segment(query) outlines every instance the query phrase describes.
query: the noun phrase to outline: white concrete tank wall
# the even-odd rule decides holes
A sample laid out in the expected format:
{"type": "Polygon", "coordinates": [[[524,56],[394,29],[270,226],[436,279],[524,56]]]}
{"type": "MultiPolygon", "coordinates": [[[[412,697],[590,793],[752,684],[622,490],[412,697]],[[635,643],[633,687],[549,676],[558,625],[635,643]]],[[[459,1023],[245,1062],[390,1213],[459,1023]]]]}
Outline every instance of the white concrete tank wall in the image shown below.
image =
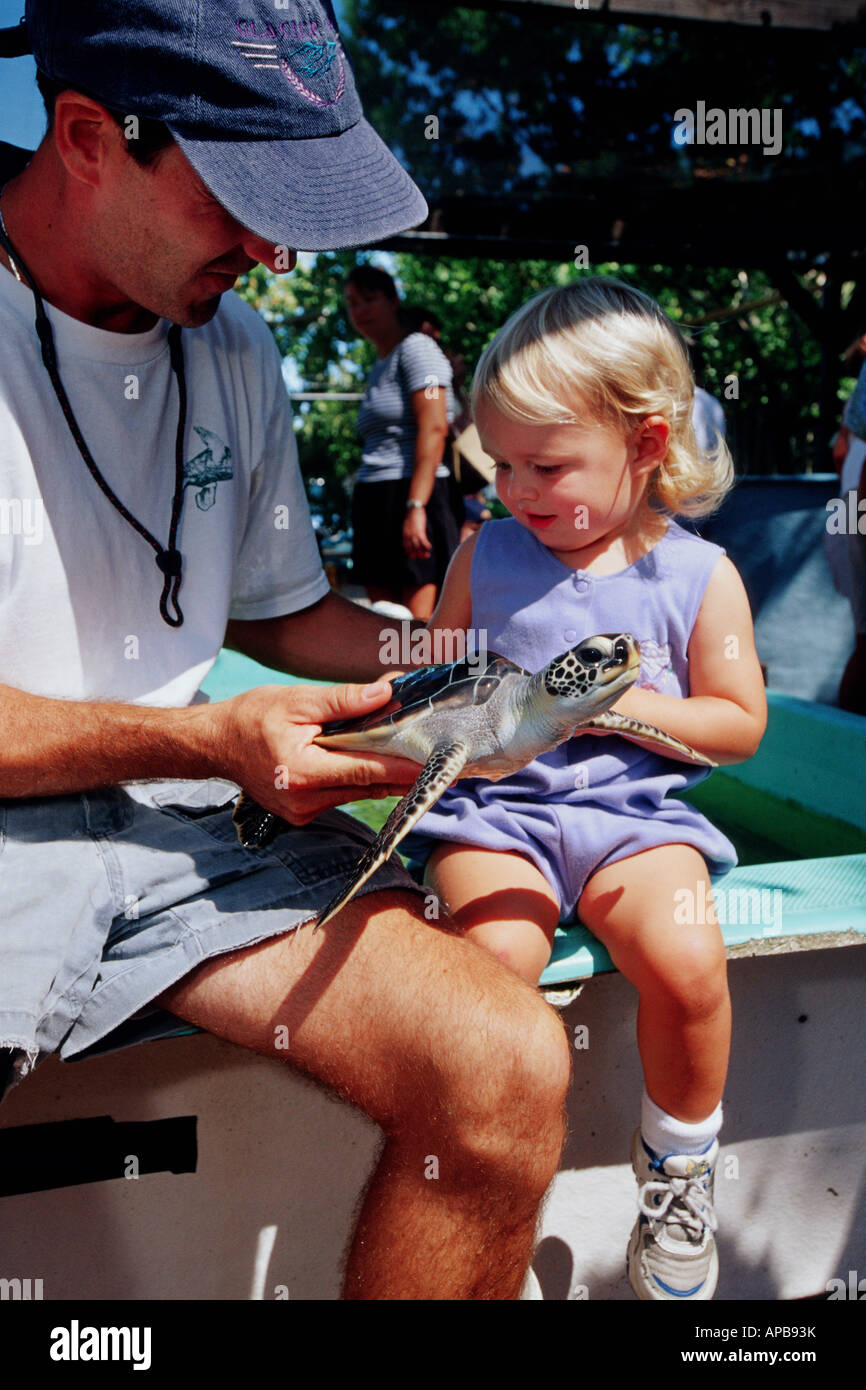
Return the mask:
{"type": "MultiPolygon", "coordinates": [[[[42,1279],[45,1299],[249,1299],[254,1289],[257,1248],[270,1248],[269,1226],[278,1228],[266,1267],[259,1270],[260,1296],[323,1301],[339,1296],[341,1258],[356,1206],[381,1140],[377,1126],[281,1065],[201,1035],[143,1046],[70,1066],[51,1059],[10,1095],[0,1111],[4,1127],[108,1114],[117,1120],[144,1120],[191,1114],[198,1115],[199,1166],[194,1174],[162,1173],[0,1198],[0,1277],[42,1279]]],[[[828,1280],[853,1268],[866,1275],[864,1048],[863,982],[866,953],[857,946],[731,961],[735,1030],[717,1193],[721,1274],[717,1299],[789,1300],[824,1292],[828,1280]]],[[[546,1298],[631,1299],[624,1271],[626,1244],[635,1213],[635,1187],[628,1162],[630,1138],[639,1116],[641,1080],[634,1038],[635,994],[621,975],[595,978],[562,1016],[571,1037],[579,1024],[587,1027],[589,1047],[573,1051],[575,1072],[569,1100],[570,1137],[542,1219],[536,1267],[546,1298]]]]}

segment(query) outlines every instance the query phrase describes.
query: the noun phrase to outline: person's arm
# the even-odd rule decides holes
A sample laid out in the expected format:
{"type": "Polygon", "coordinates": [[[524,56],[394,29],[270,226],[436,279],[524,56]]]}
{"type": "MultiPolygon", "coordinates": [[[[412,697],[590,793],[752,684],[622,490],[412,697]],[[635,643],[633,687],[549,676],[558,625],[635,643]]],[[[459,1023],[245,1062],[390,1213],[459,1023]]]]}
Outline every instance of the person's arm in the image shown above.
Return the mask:
{"type": "Polygon", "coordinates": [[[753,624],[747,596],[739,574],[727,557],[721,557],[709,580],[688,647],[690,695],[685,699],[633,687],[613,706],[613,711],[645,721],[677,737],[721,765],[747,760],[756,752],[766,727],[767,713],[765,689],[754,642],[753,624]]]}
{"type": "Polygon", "coordinates": [[[835,438],[832,449],[832,456],[835,467],[840,474],[850,447],[850,431],[843,423],[839,429],[835,438]]]}
{"type": "Polygon", "coordinates": [[[0,685],[4,737],[0,749],[0,799],[59,795],[143,779],[224,777],[242,786],[263,805],[293,824],[306,823],[324,810],[355,799],[402,794],[417,775],[417,766],[405,760],[370,754],[344,755],[312,744],[324,721],[371,713],[390,697],[390,683],[383,681],[374,686],[306,687],[261,686],[227,701],[173,709],[105,703],[54,700],[0,685]]]}
{"type": "Polygon", "coordinates": [[[419,501],[425,506],[407,510],[403,526],[403,548],[410,558],[422,558],[431,554],[432,550],[427,531],[425,509],[433,490],[436,472],[443,459],[448,430],[446,406],[446,388],[440,385],[432,396],[428,396],[424,388],[411,393],[411,402],[417,428],[414,468],[408,495],[410,500],[419,501]]]}
{"type": "MultiPolygon", "coordinates": [[[[377,680],[395,668],[388,661],[390,638],[403,624],[392,618],[387,618],[331,592],[314,605],[294,614],[251,621],[229,620],[224,643],[273,669],[312,679],[351,681],[377,680]]],[[[425,626],[420,620],[411,619],[410,630],[425,626]]]]}
{"type": "Polygon", "coordinates": [[[41,697],[4,685],[0,687],[3,731],[0,753],[0,799],[60,794],[106,786],[122,781],[175,776],[179,778],[203,778],[213,774],[211,723],[206,705],[167,709],[112,703],[68,701],[41,697]]]}
{"type": "Polygon", "coordinates": [[[470,579],[473,554],[479,533],[475,533],[458,547],[451,559],[436,607],[427,625],[428,631],[435,635],[436,631],[445,632],[466,631],[471,626],[472,614],[470,579]]]}

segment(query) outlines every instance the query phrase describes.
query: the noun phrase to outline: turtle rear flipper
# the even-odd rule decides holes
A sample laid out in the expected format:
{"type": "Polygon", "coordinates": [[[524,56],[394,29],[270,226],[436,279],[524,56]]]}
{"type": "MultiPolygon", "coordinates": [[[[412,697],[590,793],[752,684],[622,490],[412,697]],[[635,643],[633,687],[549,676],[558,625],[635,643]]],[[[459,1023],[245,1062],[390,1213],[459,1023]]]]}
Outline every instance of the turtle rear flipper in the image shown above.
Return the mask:
{"type": "Polygon", "coordinates": [[[585,729],[594,729],[621,734],[653,751],[662,749],[670,758],[715,768],[718,764],[679,739],[639,720],[608,711],[592,717],[576,728],[574,733],[577,737],[585,729]]]}
{"type": "Polygon", "coordinates": [[[267,845],[274,837],[282,822],[280,817],[268,811],[245,792],[241,793],[236,802],[232,818],[241,844],[245,847],[261,847],[267,845]]]}
{"type": "Polygon", "coordinates": [[[467,761],[468,750],[461,741],[436,746],[416,782],[394,808],[379,834],[360,859],[349,881],[317,917],[314,930],[322,926],[340,910],[371,877],[422,816],[438,799],[449,785],[459,776],[467,761]]]}

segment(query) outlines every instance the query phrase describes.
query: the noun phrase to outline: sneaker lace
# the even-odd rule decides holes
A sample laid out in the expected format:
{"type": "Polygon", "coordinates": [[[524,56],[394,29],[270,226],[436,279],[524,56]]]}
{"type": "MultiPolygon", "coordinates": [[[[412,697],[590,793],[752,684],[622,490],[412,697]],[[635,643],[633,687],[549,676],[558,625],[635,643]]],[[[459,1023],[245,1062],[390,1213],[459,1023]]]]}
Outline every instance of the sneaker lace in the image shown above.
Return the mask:
{"type": "Polygon", "coordinates": [[[653,1222],[682,1224],[699,1236],[707,1226],[712,1232],[717,1229],[717,1220],[709,1194],[705,1188],[702,1180],[705,1175],[693,1175],[688,1177],[666,1177],[662,1180],[647,1181],[639,1190],[639,1209],[653,1222]]]}

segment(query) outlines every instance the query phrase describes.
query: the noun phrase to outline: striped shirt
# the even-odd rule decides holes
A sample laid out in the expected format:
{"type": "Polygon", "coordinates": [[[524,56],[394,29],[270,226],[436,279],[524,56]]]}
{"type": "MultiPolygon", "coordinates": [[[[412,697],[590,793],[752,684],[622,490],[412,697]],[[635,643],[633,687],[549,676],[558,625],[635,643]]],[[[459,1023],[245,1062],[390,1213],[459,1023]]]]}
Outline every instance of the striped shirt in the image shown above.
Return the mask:
{"type": "MultiPolygon", "coordinates": [[[[414,470],[417,427],[411,400],[412,392],[438,386],[446,391],[446,415],[449,425],[455,416],[455,403],[452,388],[452,369],[445,355],[429,335],[418,332],[404,338],[389,355],[375,364],[370,375],[365,395],[358,412],[357,429],[362,441],[362,464],[356,476],[356,482],[391,481],[411,476],[414,470]]],[[[436,477],[448,477],[448,468],[443,463],[437,468],[436,477]]]]}

